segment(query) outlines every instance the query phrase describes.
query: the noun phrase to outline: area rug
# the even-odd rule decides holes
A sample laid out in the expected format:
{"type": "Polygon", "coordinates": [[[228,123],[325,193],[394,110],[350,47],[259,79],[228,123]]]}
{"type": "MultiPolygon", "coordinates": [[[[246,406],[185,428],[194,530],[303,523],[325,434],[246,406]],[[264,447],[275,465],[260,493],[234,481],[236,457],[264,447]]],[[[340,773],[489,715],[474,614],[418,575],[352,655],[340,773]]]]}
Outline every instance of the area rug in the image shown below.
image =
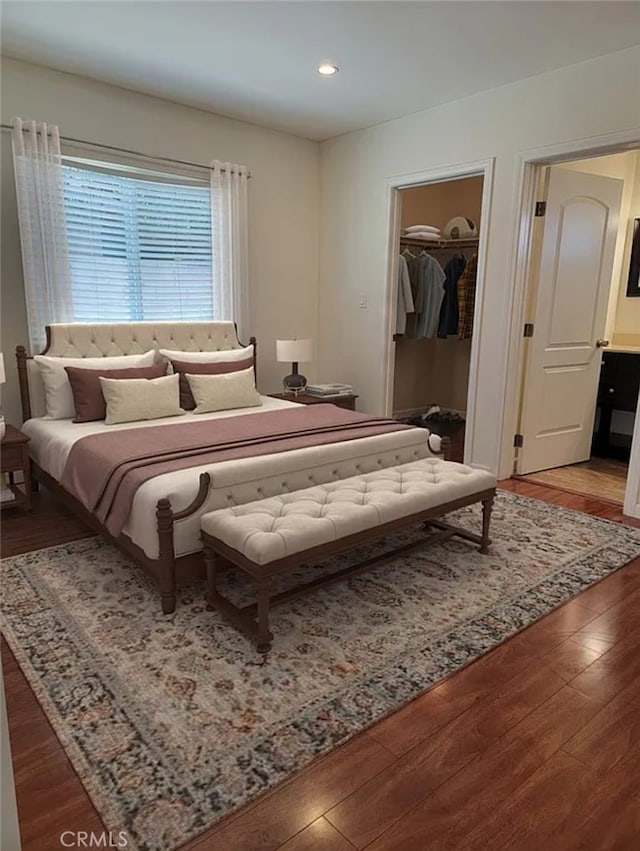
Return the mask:
{"type": "MultiPolygon", "coordinates": [[[[162,616],[157,591],[117,550],[94,538],[6,559],[3,570],[3,631],[83,783],[109,829],[129,831],[129,847],[147,851],[169,851],[401,705],[640,554],[640,531],[507,493],[499,493],[494,511],[491,554],[482,555],[466,542],[452,540],[401,558],[276,608],[273,615],[274,647],[264,663],[247,639],[204,607],[202,585],[181,593],[175,615],[162,616]]],[[[412,539],[412,531],[298,573],[295,582],[412,539]]],[[[226,593],[242,601],[251,590],[236,574],[228,575],[226,593]]],[[[476,506],[456,512],[455,522],[478,528],[481,514],[476,506]]]]}

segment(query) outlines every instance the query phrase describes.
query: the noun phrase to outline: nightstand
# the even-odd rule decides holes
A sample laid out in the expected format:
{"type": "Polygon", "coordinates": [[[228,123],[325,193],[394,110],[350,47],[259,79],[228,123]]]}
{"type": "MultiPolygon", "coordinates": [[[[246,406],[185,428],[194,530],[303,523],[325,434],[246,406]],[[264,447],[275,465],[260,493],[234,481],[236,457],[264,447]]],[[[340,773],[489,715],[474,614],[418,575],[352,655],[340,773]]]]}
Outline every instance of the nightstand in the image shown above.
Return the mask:
{"type": "Polygon", "coordinates": [[[305,393],[299,393],[296,397],[292,394],[279,393],[277,394],[268,394],[273,398],[282,399],[300,404],[309,405],[324,403],[333,404],[339,407],[351,410],[355,410],[355,404],[358,394],[346,394],[326,397],[321,397],[305,393]]]}
{"type": "Polygon", "coordinates": [[[14,493],[15,499],[1,504],[1,509],[4,510],[16,506],[31,510],[31,484],[30,461],[28,451],[28,443],[30,438],[14,426],[6,425],[6,430],[0,446],[0,473],[8,475],[8,489],[14,493]],[[23,472],[24,484],[21,486],[14,482],[14,476],[15,472],[23,472]]]}

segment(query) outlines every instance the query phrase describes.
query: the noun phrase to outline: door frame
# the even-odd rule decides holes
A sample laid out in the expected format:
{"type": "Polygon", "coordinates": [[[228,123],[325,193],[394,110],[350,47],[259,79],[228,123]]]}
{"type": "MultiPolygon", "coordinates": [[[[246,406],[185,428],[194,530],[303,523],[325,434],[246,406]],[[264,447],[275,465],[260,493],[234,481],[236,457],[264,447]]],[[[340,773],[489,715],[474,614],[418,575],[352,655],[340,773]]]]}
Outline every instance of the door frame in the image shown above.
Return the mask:
{"type": "Polygon", "coordinates": [[[484,299],[486,262],[495,158],[484,159],[393,176],[387,179],[388,235],[386,252],[387,280],[384,310],[384,343],[385,359],[383,364],[384,416],[392,416],[393,406],[395,355],[394,335],[396,322],[398,266],[401,220],[400,190],[480,176],[483,180],[474,317],[474,329],[471,342],[471,351],[467,401],[464,458],[465,463],[472,463],[473,455],[479,350],[479,333],[484,299]]]}
{"type": "MultiPolygon", "coordinates": [[[[526,350],[523,334],[530,266],[536,195],[542,169],[565,162],[603,155],[621,153],[640,148],[640,128],[584,139],[580,139],[524,150],[517,155],[518,186],[515,205],[518,224],[515,232],[512,263],[513,279],[511,314],[502,416],[502,433],[499,478],[509,478],[512,474],[515,456],[513,437],[517,430],[522,389],[520,380],[524,366],[526,350]]],[[[636,445],[640,432],[636,427],[631,456],[640,454],[640,448],[636,445]]],[[[625,506],[632,501],[630,495],[633,483],[630,476],[627,482],[627,499],[625,506]]]]}
{"type": "Polygon", "coordinates": [[[635,417],[631,451],[623,511],[624,514],[634,517],[640,517],[640,393],[635,417]]]}

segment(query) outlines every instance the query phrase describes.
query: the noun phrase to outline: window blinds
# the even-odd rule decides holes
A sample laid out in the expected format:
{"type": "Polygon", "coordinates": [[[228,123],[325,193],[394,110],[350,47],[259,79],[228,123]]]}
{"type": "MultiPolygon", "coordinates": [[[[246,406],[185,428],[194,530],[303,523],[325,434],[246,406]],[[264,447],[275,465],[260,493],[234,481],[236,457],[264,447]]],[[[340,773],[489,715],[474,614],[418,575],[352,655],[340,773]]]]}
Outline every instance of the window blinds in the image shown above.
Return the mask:
{"type": "Polygon", "coordinates": [[[65,165],[64,170],[64,195],[74,315],[74,321],[199,320],[213,319],[212,240],[210,186],[156,181],[65,165]]]}

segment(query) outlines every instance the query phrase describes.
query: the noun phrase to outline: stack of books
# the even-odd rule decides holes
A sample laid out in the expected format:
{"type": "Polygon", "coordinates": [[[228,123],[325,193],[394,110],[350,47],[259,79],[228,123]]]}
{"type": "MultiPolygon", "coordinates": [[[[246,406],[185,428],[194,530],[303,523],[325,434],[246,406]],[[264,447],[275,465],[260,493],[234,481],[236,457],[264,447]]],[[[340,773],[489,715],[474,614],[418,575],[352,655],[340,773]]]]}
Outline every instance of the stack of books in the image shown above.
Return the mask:
{"type": "Polygon", "coordinates": [[[308,384],[305,390],[308,394],[316,396],[324,397],[344,395],[349,395],[353,394],[353,386],[346,384],[333,382],[335,383],[317,384],[308,384]]]}

